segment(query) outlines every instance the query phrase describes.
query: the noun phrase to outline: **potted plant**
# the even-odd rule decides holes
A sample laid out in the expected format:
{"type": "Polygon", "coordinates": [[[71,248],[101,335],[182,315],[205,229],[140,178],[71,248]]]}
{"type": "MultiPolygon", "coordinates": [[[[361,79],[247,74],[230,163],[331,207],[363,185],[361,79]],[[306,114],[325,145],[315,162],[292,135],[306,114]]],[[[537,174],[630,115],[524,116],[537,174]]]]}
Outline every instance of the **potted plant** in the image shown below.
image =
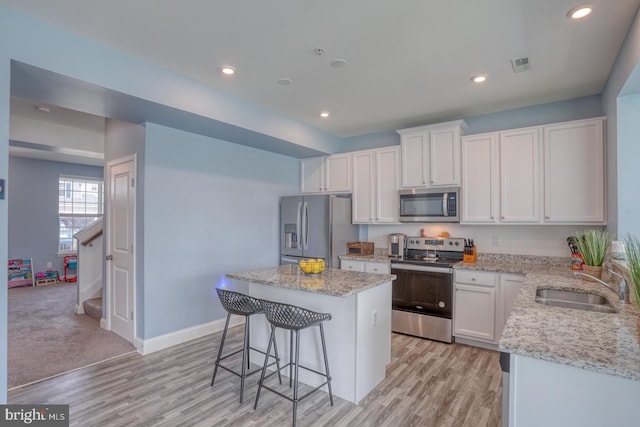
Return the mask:
{"type": "Polygon", "coordinates": [[[640,240],[630,235],[625,239],[626,259],[627,265],[631,282],[630,287],[632,288],[637,306],[640,308],[640,240]]]}
{"type": "MultiPolygon", "coordinates": [[[[611,237],[606,230],[588,229],[581,232],[576,232],[573,237],[576,246],[583,259],[584,263],[583,270],[585,273],[600,279],[602,274],[602,265],[609,245],[611,241],[611,237]]],[[[583,276],[584,281],[590,279],[583,276]]]]}

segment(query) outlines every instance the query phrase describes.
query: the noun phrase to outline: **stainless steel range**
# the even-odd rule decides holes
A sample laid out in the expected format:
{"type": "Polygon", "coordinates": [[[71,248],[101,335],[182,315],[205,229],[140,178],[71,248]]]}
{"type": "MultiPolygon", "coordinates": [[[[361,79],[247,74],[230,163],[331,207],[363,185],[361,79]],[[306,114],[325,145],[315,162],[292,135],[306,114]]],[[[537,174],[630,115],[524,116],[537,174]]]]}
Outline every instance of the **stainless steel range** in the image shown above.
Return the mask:
{"type": "Polygon", "coordinates": [[[464,239],[452,238],[407,237],[403,259],[391,261],[391,273],[397,276],[392,285],[392,331],[450,343],[453,342],[452,324],[453,308],[453,265],[463,259],[464,239]]]}

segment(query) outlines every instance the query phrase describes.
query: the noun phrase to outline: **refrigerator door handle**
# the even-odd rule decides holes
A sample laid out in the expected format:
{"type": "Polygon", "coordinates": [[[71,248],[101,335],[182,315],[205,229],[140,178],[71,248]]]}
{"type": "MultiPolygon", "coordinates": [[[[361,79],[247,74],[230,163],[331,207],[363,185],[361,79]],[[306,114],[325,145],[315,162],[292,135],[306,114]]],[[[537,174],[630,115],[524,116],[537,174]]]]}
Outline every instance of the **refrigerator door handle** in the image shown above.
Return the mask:
{"type": "Polygon", "coordinates": [[[297,238],[296,246],[297,248],[302,249],[302,234],[301,236],[302,229],[301,225],[302,209],[302,202],[299,202],[298,204],[296,220],[296,240],[297,238]]]}
{"type": "Polygon", "coordinates": [[[303,220],[304,236],[304,250],[308,250],[309,228],[309,214],[308,203],[304,201],[304,215],[303,220]]]}

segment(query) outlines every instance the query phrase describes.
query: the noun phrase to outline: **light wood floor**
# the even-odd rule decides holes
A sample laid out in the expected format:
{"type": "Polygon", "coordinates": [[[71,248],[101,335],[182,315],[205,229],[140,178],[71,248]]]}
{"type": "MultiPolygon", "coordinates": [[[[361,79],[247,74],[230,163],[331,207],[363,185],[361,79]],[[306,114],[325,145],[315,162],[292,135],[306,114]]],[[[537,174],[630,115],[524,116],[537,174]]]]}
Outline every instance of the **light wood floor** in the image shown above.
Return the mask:
{"type": "MultiPolygon", "coordinates": [[[[221,334],[217,333],[188,343],[145,356],[133,354],[11,391],[8,398],[10,404],[70,404],[70,425],[77,426],[283,426],[291,424],[291,403],[266,390],[262,392],[258,409],[253,410],[258,374],[247,380],[244,404],[239,404],[239,378],[220,369],[213,389],[209,384],[221,334]]],[[[330,407],[327,393],[316,392],[298,405],[298,426],[499,426],[501,422],[501,375],[498,352],[457,344],[445,344],[397,334],[392,335],[392,361],[387,370],[387,377],[358,405],[334,397],[335,407],[330,407]]],[[[228,347],[240,346],[243,328],[239,326],[229,330],[228,347]]]]}

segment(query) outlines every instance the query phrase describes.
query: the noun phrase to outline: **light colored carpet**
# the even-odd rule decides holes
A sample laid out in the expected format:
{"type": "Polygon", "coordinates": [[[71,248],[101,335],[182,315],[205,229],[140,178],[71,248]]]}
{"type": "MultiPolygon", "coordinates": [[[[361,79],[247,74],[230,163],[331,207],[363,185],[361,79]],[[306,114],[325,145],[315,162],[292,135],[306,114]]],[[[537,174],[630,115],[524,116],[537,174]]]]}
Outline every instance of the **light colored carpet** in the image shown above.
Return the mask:
{"type": "Polygon", "coordinates": [[[49,286],[12,288],[8,290],[8,389],[13,388],[134,351],[133,345],[112,332],[100,328],[98,321],[85,315],[76,315],[74,309],[76,298],[76,283],[63,283],[49,286]]]}

